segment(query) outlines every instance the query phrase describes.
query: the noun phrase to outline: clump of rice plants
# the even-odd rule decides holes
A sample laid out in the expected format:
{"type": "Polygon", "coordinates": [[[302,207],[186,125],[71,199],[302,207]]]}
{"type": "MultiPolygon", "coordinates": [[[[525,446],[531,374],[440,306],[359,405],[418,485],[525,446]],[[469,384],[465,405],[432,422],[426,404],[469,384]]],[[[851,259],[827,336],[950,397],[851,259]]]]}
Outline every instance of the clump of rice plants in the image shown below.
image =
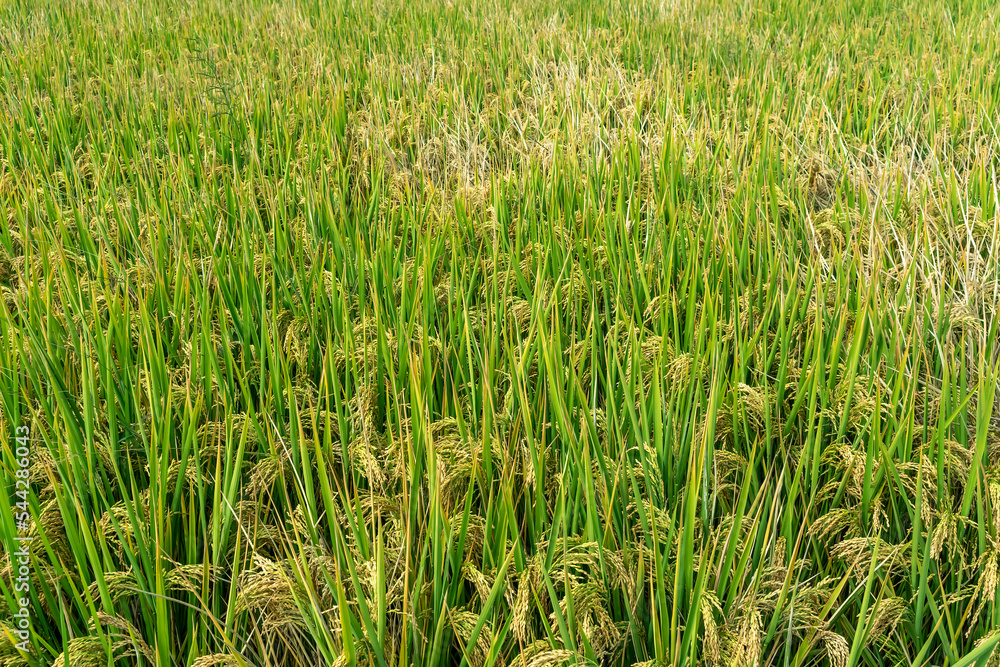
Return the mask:
{"type": "Polygon", "coordinates": [[[996,662],[1000,541],[1000,154],[997,8],[977,0],[875,3],[705,0],[528,2],[165,2],[23,0],[0,8],[0,445],[5,493],[0,494],[0,665],[313,667],[317,665],[508,667],[599,665],[807,666],[984,665],[996,662]]]}

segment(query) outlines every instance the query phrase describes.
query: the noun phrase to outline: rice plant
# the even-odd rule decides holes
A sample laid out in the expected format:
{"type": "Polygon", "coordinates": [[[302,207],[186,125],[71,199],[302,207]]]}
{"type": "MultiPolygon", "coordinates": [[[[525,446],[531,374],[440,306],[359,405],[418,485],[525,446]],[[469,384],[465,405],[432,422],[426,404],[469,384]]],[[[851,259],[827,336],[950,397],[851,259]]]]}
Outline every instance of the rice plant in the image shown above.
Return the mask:
{"type": "Polygon", "coordinates": [[[1000,627],[1000,184],[1000,9],[983,0],[747,0],[469,0],[123,2],[119,0],[17,0],[0,7],[0,444],[5,494],[0,494],[0,666],[313,667],[318,665],[532,667],[575,665],[853,667],[994,665],[1000,627]]]}

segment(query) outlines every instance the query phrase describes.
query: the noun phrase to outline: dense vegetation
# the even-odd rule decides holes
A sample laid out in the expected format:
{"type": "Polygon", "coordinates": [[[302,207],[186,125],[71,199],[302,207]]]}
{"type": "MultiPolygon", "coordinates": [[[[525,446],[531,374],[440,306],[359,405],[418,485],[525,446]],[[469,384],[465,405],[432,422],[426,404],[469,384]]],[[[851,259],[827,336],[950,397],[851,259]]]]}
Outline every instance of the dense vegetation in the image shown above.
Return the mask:
{"type": "Polygon", "coordinates": [[[1000,34],[997,7],[977,0],[708,0],[234,1],[11,0],[0,8],[0,435],[3,467],[0,664],[10,667],[420,665],[535,667],[566,665],[984,665],[997,641],[1000,508],[1000,194],[1000,34]],[[29,537],[31,654],[17,650],[16,536],[29,537]],[[30,524],[18,531],[18,437],[30,431],[30,524]]]}

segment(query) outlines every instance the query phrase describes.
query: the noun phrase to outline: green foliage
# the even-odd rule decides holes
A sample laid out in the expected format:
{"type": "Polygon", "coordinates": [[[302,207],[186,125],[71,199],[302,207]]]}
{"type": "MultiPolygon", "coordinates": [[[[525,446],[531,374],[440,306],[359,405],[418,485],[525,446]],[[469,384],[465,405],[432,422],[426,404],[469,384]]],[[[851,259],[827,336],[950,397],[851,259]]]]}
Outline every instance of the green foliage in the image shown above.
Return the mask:
{"type": "Polygon", "coordinates": [[[1000,209],[996,170],[1000,161],[997,9],[980,1],[553,2],[168,2],[20,0],[0,7],[0,435],[6,494],[0,494],[0,536],[9,552],[15,527],[15,427],[31,428],[31,656],[14,649],[15,567],[8,553],[0,561],[0,665],[310,666],[781,665],[986,665],[999,636],[1000,424],[1000,209]]]}

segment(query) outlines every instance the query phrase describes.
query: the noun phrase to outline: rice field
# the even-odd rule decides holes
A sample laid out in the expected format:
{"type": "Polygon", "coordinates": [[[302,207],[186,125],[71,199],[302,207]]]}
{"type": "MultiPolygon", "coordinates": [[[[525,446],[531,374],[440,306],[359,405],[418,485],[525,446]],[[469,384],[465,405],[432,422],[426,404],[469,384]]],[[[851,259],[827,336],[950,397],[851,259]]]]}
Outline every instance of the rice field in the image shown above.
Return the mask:
{"type": "Polygon", "coordinates": [[[1000,8],[982,0],[445,0],[204,0],[13,0],[0,7],[0,449],[5,493],[0,494],[0,664],[4,667],[542,667],[581,666],[982,667],[1000,662],[1000,534],[1000,8]]]}

